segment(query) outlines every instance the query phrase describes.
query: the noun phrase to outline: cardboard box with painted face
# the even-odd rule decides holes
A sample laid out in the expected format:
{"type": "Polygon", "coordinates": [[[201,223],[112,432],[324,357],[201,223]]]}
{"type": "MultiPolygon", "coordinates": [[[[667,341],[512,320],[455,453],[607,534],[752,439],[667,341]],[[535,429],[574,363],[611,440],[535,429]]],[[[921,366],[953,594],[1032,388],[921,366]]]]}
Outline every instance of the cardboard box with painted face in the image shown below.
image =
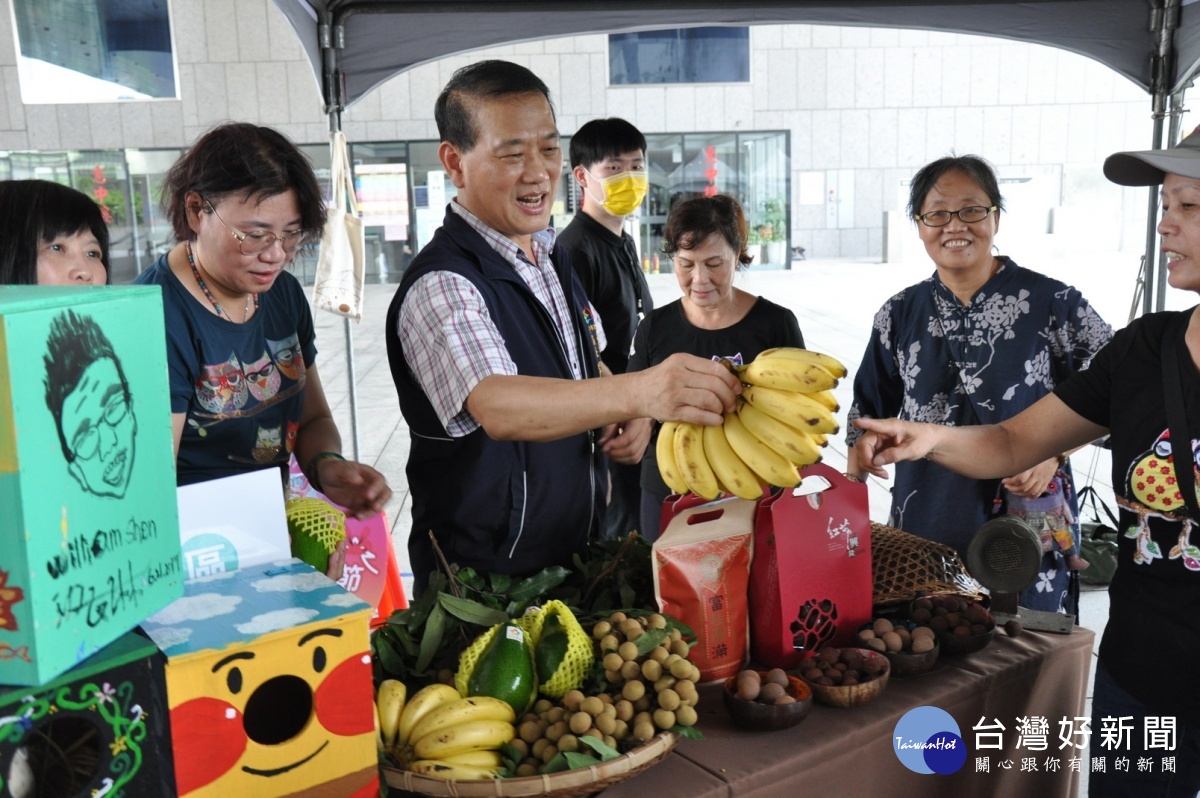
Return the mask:
{"type": "Polygon", "coordinates": [[[0,685],[43,685],[101,649],[182,594],[182,576],[161,292],[153,287],[62,288],[35,286],[0,286],[0,685]]]}
{"type": "Polygon", "coordinates": [[[174,783],[169,737],[163,660],[155,644],[132,631],[51,682],[34,688],[0,688],[0,796],[29,795],[87,798],[104,795],[155,798],[173,793],[174,783]]]}
{"type": "Polygon", "coordinates": [[[368,621],[372,610],[364,602],[299,560],[288,560],[187,582],[184,596],[146,621],[143,628],[164,652],[178,795],[193,798],[240,795],[268,798],[275,796],[378,796],[378,778],[368,621]]]}

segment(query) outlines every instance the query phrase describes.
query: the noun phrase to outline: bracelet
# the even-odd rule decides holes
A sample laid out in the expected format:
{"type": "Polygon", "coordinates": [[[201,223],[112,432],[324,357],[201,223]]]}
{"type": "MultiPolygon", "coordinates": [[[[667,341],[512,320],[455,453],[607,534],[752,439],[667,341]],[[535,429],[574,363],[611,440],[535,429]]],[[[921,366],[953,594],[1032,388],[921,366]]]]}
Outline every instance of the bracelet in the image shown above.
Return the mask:
{"type": "Polygon", "coordinates": [[[1064,454],[1060,454],[1057,458],[1057,464],[1060,469],[1066,466],[1069,459],[1068,455],[1064,454]]]}
{"type": "Polygon", "coordinates": [[[324,493],[324,490],[320,483],[316,467],[322,460],[329,459],[335,459],[341,461],[345,461],[345,459],[340,453],[331,451],[324,451],[313,456],[308,462],[305,473],[308,477],[309,483],[319,492],[324,493]]]}

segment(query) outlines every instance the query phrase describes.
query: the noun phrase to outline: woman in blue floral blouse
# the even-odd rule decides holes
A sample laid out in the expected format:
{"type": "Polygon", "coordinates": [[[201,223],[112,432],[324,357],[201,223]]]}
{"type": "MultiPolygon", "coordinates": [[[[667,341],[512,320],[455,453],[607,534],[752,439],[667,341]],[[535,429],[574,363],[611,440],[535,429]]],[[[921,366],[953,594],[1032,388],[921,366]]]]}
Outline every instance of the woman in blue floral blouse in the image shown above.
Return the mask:
{"type": "MultiPolygon", "coordinates": [[[[937,270],[931,277],[896,294],[876,313],[870,340],[855,379],[850,418],[898,418],[956,426],[997,423],[1020,413],[1086,364],[1112,336],[1112,330],[1076,289],[992,253],[1004,205],[993,168],[981,157],[966,155],[940,159],[922,168],[912,180],[908,211],[937,270]]],[[[1069,570],[1084,564],[1078,557],[1078,529],[1070,466],[1064,454],[1002,480],[969,480],[927,460],[897,464],[889,523],[908,532],[952,546],[964,555],[974,532],[1002,506],[1050,512],[1026,517],[1035,527],[1042,522],[1044,556],[1038,579],[1021,594],[1021,605],[1033,609],[1076,612],[1069,594],[1069,570]]],[[[848,423],[849,474],[864,476],[854,446],[864,432],[848,423]]]]}

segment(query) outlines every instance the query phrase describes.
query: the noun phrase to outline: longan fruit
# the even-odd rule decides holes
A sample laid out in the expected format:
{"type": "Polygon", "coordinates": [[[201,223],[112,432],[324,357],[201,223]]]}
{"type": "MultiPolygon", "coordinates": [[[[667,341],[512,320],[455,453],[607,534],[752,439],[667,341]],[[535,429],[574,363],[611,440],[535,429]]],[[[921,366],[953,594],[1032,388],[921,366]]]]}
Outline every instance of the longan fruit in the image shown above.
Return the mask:
{"type": "Polygon", "coordinates": [[[633,729],[632,735],[634,739],[643,742],[650,740],[656,734],[653,722],[642,722],[635,725],[633,729]]]}
{"type": "Polygon", "coordinates": [[[617,718],[602,714],[595,719],[594,726],[597,729],[604,735],[612,735],[616,728],[617,718]]]}
{"type": "Polygon", "coordinates": [[[544,733],[544,737],[552,742],[556,743],[568,730],[568,724],[564,721],[558,721],[547,728],[544,733]]]}
{"type": "Polygon", "coordinates": [[[626,681],[638,678],[642,675],[642,668],[636,660],[630,660],[623,663],[619,672],[626,681]]]}
{"type": "Polygon", "coordinates": [[[647,681],[656,682],[663,675],[661,663],[652,659],[647,659],[641,666],[641,674],[647,681]]]}
{"type": "Polygon", "coordinates": [[[636,680],[626,682],[622,689],[622,695],[624,698],[635,702],[645,696],[645,686],[643,682],[636,680]]]}
{"type": "Polygon", "coordinates": [[[651,629],[665,629],[667,626],[667,622],[665,617],[657,612],[647,617],[647,627],[651,629]]]}
{"type": "Polygon", "coordinates": [[[551,708],[544,716],[545,720],[551,723],[555,723],[566,719],[567,710],[563,707],[557,706],[551,708]]]}
{"type": "Polygon", "coordinates": [[[554,706],[548,699],[543,698],[536,701],[533,707],[533,712],[540,714],[547,712],[554,706]]]}
{"type": "Polygon", "coordinates": [[[578,738],[575,734],[564,734],[558,741],[558,748],[560,752],[575,752],[579,750],[580,744],[578,738]]]}
{"type": "Polygon", "coordinates": [[[616,726],[613,735],[616,740],[622,741],[629,735],[629,724],[624,720],[618,719],[616,722],[616,726]]]}
{"type": "Polygon", "coordinates": [[[658,680],[653,685],[656,692],[660,692],[666,689],[673,688],[677,681],[676,677],[669,675],[664,675],[658,680]]]}
{"type": "Polygon", "coordinates": [[[542,730],[538,721],[525,721],[520,726],[518,730],[518,735],[521,740],[531,745],[540,738],[542,730]]]}
{"type": "Polygon", "coordinates": [[[636,644],[630,640],[628,640],[619,646],[618,651],[621,658],[625,661],[631,661],[636,659],[638,655],[638,648],[636,644]]]}
{"type": "Polygon", "coordinates": [[[616,651],[605,654],[602,660],[602,664],[607,671],[619,672],[622,666],[625,662],[624,658],[616,651]]]}
{"type": "Polygon", "coordinates": [[[667,647],[660,645],[650,651],[648,657],[649,659],[657,662],[661,665],[670,655],[670,652],[667,647]]]}
{"type": "Polygon", "coordinates": [[[615,703],[615,707],[618,719],[628,722],[634,717],[635,713],[632,702],[627,699],[622,698],[615,703]]]}
{"type": "Polygon", "coordinates": [[[542,758],[543,763],[547,764],[556,757],[560,750],[554,745],[548,745],[543,751],[541,759],[542,758]]]}
{"type": "Polygon", "coordinates": [[[888,651],[893,652],[899,652],[903,647],[903,642],[901,637],[894,631],[890,631],[883,634],[881,637],[888,651]]]}
{"type": "Polygon", "coordinates": [[[588,714],[594,717],[603,711],[604,704],[602,700],[595,696],[588,696],[580,703],[579,710],[588,714]]]}
{"type": "Polygon", "coordinates": [[[695,686],[695,683],[689,680],[678,680],[674,686],[674,691],[679,695],[681,702],[685,704],[694,705],[695,701],[698,697],[698,693],[695,686]]]}
{"type": "Polygon", "coordinates": [[[857,632],[858,639],[864,643],[877,637],[873,629],[863,629],[857,632]]]}
{"type": "Polygon", "coordinates": [[[635,641],[641,637],[646,631],[639,625],[636,625],[629,628],[626,635],[628,641],[635,641]]]}
{"type": "Polygon", "coordinates": [[[677,654],[682,657],[686,657],[688,655],[690,648],[686,642],[681,639],[672,641],[670,645],[670,649],[671,653],[677,654]]]}
{"type": "Polygon", "coordinates": [[[932,638],[924,636],[914,637],[911,645],[911,649],[914,654],[924,653],[930,651],[934,648],[934,642],[932,638]]]}
{"type": "Polygon", "coordinates": [[[919,626],[912,630],[912,636],[914,639],[922,637],[926,637],[932,640],[935,636],[934,630],[927,626],[919,626]]]}
{"type": "Polygon", "coordinates": [[[581,703],[585,697],[584,693],[580,690],[574,689],[566,692],[563,696],[561,700],[562,705],[568,710],[573,712],[578,710],[581,703]]]}
{"type": "Polygon", "coordinates": [[[672,664],[669,669],[671,675],[677,678],[690,678],[692,674],[693,668],[692,664],[686,660],[681,659],[672,664]]]}
{"type": "Polygon", "coordinates": [[[876,636],[881,636],[885,633],[894,631],[894,626],[891,621],[885,618],[880,618],[875,620],[872,627],[876,636]]]}
{"type": "Polygon", "coordinates": [[[621,643],[617,636],[612,634],[608,634],[600,640],[600,647],[601,651],[609,652],[610,651],[616,651],[621,643]]]}
{"type": "Polygon", "coordinates": [[[653,713],[654,724],[658,729],[665,730],[671,729],[676,723],[676,716],[674,711],[660,708],[653,713]]]}
{"type": "Polygon", "coordinates": [[[640,723],[652,723],[652,716],[648,711],[640,710],[634,715],[633,724],[635,726],[640,723]]]}
{"type": "Polygon", "coordinates": [[[517,777],[534,776],[538,774],[538,770],[537,766],[528,762],[523,762],[516,768],[516,773],[517,777]]]}
{"type": "Polygon", "coordinates": [[[682,702],[678,693],[672,689],[667,689],[658,693],[657,697],[658,703],[661,708],[673,711],[677,709],[682,702]]]}
{"type": "Polygon", "coordinates": [[[610,622],[617,623],[626,621],[627,617],[625,613],[620,611],[612,613],[609,617],[610,622]]]}
{"type": "Polygon", "coordinates": [[[531,755],[537,759],[541,759],[544,751],[552,745],[550,741],[544,738],[540,738],[534,742],[531,748],[531,755]]]}
{"type": "Polygon", "coordinates": [[[642,697],[634,701],[634,707],[636,711],[641,712],[649,710],[652,705],[651,695],[643,695],[642,697]]]}
{"type": "Polygon", "coordinates": [[[603,705],[603,710],[597,717],[607,716],[615,719],[617,717],[616,708],[614,704],[610,702],[605,702],[603,705]]]}
{"type": "Polygon", "coordinates": [[[612,631],[612,625],[609,621],[601,620],[595,624],[592,631],[592,635],[595,640],[601,640],[612,631]]]}
{"type": "Polygon", "coordinates": [[[593,726],[592,728],[585,732],[582,736],[586,736],[591,737],[594,739],[602,740],[603,736],[601,732],[593,726]]]}
{"type": "Polygon", "coordinates": [[[519,737],[514,738],[507,743],[512,746],[515,751],[517,751],[522,759],[528,756],[530,752],[529,743],[519,737]]]}
{"type": "Polygon", "coordinates": [[[618,671],[605,670],[605,679],[608,684],[617,685],[623,683],[623,679],[618,671]]]}
{"type": "Polygon", "coordinates": [[[569,727],[571,732],[577,735],[585,733],[588,729],[592,728],[593,718],[585,712],[577,712],[570,717],[569,727]]]}
{"type": "Polygon", "coordinates": [[[617,748],[618,742],[616,738],[612,735],[604,735],[603,742],[611,748],[617,748]]]}
{"type": "Polygon", "coordinates": [[[675,719],[677,724],[687,727],[694,726],[698,719],[698,714],[694,707],[687,705],[681,705],[675,712],[676,717],[675,719]]]}

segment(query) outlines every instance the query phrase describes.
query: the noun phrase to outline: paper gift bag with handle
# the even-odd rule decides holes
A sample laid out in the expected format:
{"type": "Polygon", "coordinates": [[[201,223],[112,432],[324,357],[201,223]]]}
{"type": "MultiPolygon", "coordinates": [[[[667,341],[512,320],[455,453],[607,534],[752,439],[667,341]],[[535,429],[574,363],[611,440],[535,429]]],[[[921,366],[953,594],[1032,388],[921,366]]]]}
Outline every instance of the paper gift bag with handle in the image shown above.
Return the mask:
{"type": "Polygon", "coordinates": [[[704,682],[722,679],[735,674],[744,663],[747,647],[748,625],[746,596],[752,555],[755,502],[730,497],[697,505],[692,498],[682,497],[664,504],[664,530],[651,548],[656,598],[661,611],[691,626],[698,637],[687,658],[699,669],[704,682]]]}
{"type": "Polygon", "coordinates": [[[331,153],[331,182],[332,198],[321,240],[317,269],[313,289],[314,307],[359,321],[361,317],[363,288],[365,275],[364,234],[363,222],[357,215],[358,210],[349,161],[347,143],[343,133],[339,131],[332,134],[331,153]]]}
{"type": "Polygon", "coordinates": [[[754,660],[765,666],[792,669],[824,647],[852,645],[858,628],[872,618],[872,577],[867,486],[821,463],[802,468],[802,485],[779,492],[759,502],[754,537],[755,556],[749,587],[751,622],[751,652],[754,660]]]}

